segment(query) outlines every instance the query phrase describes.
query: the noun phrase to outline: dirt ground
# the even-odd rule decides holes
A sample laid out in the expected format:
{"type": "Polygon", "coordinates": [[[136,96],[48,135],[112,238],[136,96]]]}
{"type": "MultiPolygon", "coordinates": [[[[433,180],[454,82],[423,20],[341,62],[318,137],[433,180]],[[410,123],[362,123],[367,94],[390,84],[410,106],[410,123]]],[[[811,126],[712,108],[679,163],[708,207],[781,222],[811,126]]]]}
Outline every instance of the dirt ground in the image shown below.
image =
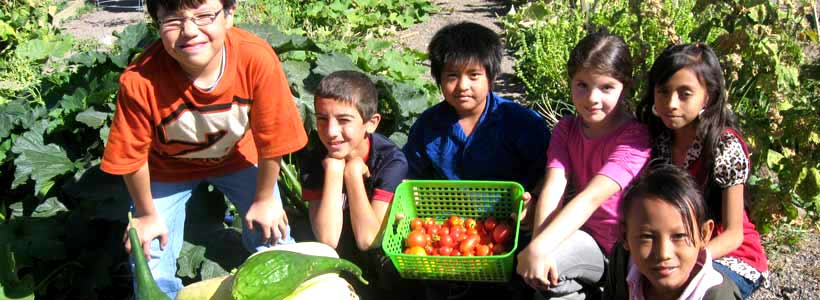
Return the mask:
{"type": "MultiPolygon", "coordinates": [[[[769,247],[770,285],[759,290],[750,298],[754,300],[795,299],[820,300],[820,260],[820,234],[813,230],[807,233],[795,248],[785,246],[769,247]]],[[[471,21],[485,25],[503,35],[503,31],[497,20],[497,16],[506,14],[510,9],[510,4],[505,1],[479,0],[433,0],[442,10],[427,21],[413,26],[396,34],[396,40],[407,47],[423,51],[436,30],[449,23],[464,21],[471,21]]],[[[145,13],[134,11],[110,11],[100,9],[64,23],[62,27],[77,38],[97,39],[105,47],[110,46],[114,40],[112,32],[119,31],[127,25],[148,19],[145,13]]],[[[513,59],[507,54],[502,61],[502,73],[496,83],[495,90],[503,96],[518,100],[522,99],[523,87],[516,80],[513,74],[513,59]]]]}

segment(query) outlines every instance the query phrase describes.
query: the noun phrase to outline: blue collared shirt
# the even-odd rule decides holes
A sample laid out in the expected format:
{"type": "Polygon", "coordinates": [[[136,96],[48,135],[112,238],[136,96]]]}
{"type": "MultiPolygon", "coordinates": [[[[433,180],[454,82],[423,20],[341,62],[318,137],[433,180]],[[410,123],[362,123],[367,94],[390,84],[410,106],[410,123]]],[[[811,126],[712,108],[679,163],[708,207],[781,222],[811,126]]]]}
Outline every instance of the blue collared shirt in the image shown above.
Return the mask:
{"type": "Polygon", "coordinates": [[[446,102],[439,103],[423,112],[411,128],[407,142],[403,149],[408,161],[408,179],[491,180],[517,181],[529,191],[544,174],[546,165],[546,154],[549,143],[550,133],[544,120],[535,112],[511,101],[489,93],[483,114],[471,135],[467,136],[458,122],[459,118],[453,107],[446,102]]]}

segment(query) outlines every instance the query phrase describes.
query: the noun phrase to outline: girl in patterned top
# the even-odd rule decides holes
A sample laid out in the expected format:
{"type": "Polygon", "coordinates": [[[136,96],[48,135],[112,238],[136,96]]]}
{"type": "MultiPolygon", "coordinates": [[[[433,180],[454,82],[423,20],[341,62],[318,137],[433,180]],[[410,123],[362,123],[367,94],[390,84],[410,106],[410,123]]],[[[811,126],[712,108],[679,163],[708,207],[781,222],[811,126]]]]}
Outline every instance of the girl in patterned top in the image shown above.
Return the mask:
{"type": "Polygon", "coordinates": [[[675,164],[686,169],[695,178],[703,193],[711,218],[717,222],[717,235],[706,246],[715,258],[715,268],[727,275],[736,283],[745,299],[764,282],[768,274],[767,259],[760,242],[760,237],[747,215],[745,185],[750,169],[749,152],[727,103],[723,74],[717,58],[711,48],[703,44],[671,45],[656,59],[648,75],[648,86],[638,110],[640,119],[648,125],[653,139],[653,155],[663,162],[675,164]]]}

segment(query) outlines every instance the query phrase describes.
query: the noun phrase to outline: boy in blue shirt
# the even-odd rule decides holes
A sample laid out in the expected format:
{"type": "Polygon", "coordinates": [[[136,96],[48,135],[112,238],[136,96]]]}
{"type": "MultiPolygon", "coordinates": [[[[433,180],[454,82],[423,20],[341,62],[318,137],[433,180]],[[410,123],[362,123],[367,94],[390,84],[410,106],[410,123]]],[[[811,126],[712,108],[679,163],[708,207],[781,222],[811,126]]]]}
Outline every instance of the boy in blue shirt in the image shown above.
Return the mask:
{"type": "MultiPolygon", "coordinates": [[[[520,183],[527,191],[534,190],[545,172],[547,151],[550,134],[545,121],[535,112],[516,103],[498,96],[492,92],[493,83],[500,70],[502,47],[498,35],[490,29],[475,23],[464,22],[445,26],[435,34],[428,47],[428,53],[431,63],[431,74],[441,89],[445,100],[424,111],[411,128],[407,142],[403,149],[409,165],[408,179],[493,180],[514,181],[520,183]]],[[[524,200],[530,205],[531,194],[525,193],[524,200]]]]}
{"type": "Polygon", "coordinates": [[[550,134],[545,122],[537,113],[518,104],[498,96],[492,92],[492,84],[500,69],[502,47],[498,36],[491,30],[478,24],[466,22],[445,26],[436,33],[428,47],[432,75],[441,89],[445,100],[424,111],[411,128],[407,142],[403,149],[409,165],[408,179],[494,180],[518,181],[527,190],[533,190],[544,173],[550,134]]]}
{"type": "Polygon", "coordinates": [[[302,160],[303,199],[310,201],[309,215],[314,234],[318,241],[336,248],[340,256],[354,262],[364,270],[366,278],[371,281],[370,287],[357,286],[364,298],[380,299],[387,295],[398,275],[380,246],[383,225],[397,185],[406,177],[407,164],[404,154],[392,141],[375,132],[381,117],[378,112],[378,95],[375,87],[365,74],[353,71],[337,71],[322,79],[314,95],[314,104],[318,135],[323,146],[307,152],[302,160]]]}

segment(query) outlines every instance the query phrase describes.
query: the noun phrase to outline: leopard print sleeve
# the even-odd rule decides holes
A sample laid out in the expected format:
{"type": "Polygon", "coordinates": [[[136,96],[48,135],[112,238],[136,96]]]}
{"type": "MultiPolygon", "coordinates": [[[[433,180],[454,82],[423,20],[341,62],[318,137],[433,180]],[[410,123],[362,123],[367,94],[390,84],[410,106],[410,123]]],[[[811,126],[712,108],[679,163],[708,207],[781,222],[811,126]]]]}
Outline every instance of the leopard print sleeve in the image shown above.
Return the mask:
{"type": "Polygon", "coordinates": [[[714,175],[715,180],[721,188],[727,188],[736,185],[745,183],[749,174],[749,161],[743,149],[741,142],[732,133],[725,133],[719,140],[715,154],[714,175]]]}

